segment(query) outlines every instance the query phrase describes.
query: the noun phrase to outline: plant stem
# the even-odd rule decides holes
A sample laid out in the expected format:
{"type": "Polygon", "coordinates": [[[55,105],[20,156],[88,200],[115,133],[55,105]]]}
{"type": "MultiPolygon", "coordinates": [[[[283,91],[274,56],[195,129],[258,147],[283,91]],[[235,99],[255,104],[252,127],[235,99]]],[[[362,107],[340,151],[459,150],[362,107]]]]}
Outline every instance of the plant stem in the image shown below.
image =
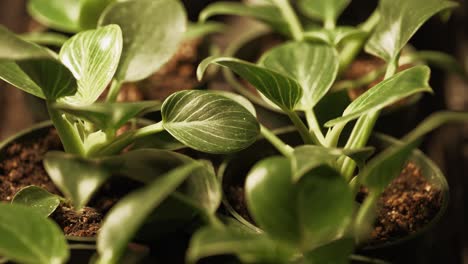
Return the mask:
{"type": "Polygon", "coordinates": [[[75,128],[69,121],[65,119],[64,115],[52,107],[52,102],[47,101],[47,107],[50,119],[51,119],[57,131],[63,145],[65,151],[69,153],[76,154],[81,156],[85,156],[85,151],[82,140],[78,132],[75,128]]]}
{"type": "Polygon", "coordinates": [[[113,103],[111,102],[116,102],[120,89],[122,85],[122,82],[115,79],[112,80],[111,86],[107,95],[106,102],[113,103]]]}
{"type": "MultiPolygon", "coordinates": [[[[350,136],[347,143],[346,142],[345,148],[349,149],[360,148],[366,145],[369,139],[379,115],[380,111],[375,111],[360,117],[356,123],[350,136]]],[[[349,180],[353,175],[356,165],[354,161],[349,158],[345,157],[342,164],[341,171],[345,178],[345,179],[349,180]]],[[[387,79],[393,76],[396,72],[398,68],[398,62],[399,56],[397,56],[389,62],[387,66],[387,70],[384,79],[387,79]]]]}
{"type": "Polygon", "coordinates": [[[334,21],[333,18],[330,18],[328,16],[324,22],[324,28],[330,30],[331,30],[335,29],[336,25],[335,19],[334,21]]]}
{"type": "Polygon", "coordinates": [[[158,133],[163,131],[164,129],[162,125],[162,121],[155,124],[150,125],[139,129],[135,131],[131,131],[123,134],[115,138],[110,142],[109,142],[103,147],[91,153],[94,156],[105,156],[118,154],[118,153],[138,139],[149,135],[158,133]]]}
{"type": "Polygon", "coordinates": [[[147,136],[153,134],[161,132],[164,130],[163,123],[161,120],[160,122],[141,128],[137,130],[134,136],[134,139],[136,139],[147,136]]]}
{"type": "MultiPolygon", "coordinates": [[[[348,67],[359,53],[361,51],[364,44],[368,37],[365,37],[361,39],[356,39],[349,42],[344,46],[339,55],[340,66],[339,69],[339,73],[343,73],[348,67]]],[[[380,20],[380,15],[377,8],[372,14],[363,24],[359,26],[360,29],[368,33],[370,33],[380,20]]]]}
{"type": "Polygon", "coordinates": [[[316,138],[317,138],[321,145],[325,145],[325,138],[323,134],[320,126],[318,122],[315,114],[313,110],[314,109],[307,109],[305,112],[307,122],[311,133],[314,133],[316,138]]]}
{"type": "Polygon", "coordinates": [[[301,41],[303,38],[303,31],[302,26],[299,20],[291,6],[288,0],[273,0],[273,1],[279,9],[281,11],[282,15],[284,18],[288,23],[294,40],[297,41],[301,41]]]}
{"type": "Polygon", "coordinates": [[[280,153],[286,157],[290,157],[292,155],[293,149],[293,148],[286,144],[272,132],[267,128],[262,125],[261,126],[261,130],[260,130],[263,137],[269,141],[280,153]]]}
{"type": "Polygon", "coordinates": [[[297,129],[301,136],[305,144],[312,144],[321,145],[320,141],[316,138],[314,134],[311,134],[306,126],[297,114],[296,112],[292,111],[286,111],[287,114],[297,129]]]}
{"type": "Polygon", "coordinates": [[[345,126],[345,125],[340,123],[340,124],[335,125],[326,135],[325,139],[325,143],[327,147],[337,147],[340,135],[345,126]]]}

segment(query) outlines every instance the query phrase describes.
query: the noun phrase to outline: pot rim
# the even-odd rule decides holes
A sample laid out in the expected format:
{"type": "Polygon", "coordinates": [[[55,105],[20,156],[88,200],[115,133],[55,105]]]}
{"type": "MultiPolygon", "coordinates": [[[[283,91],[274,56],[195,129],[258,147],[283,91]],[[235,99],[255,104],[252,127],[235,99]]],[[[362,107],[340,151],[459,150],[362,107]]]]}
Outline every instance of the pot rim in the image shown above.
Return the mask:
{"type": "MultiPolygon", "coordinates": [[[[415,162],[423,171],[423,176],[432,184],[440,188],[442,195],[441,207],[435,216],[426,225],[410,235],[373,245],[357,245],[355,249],[367,250],[371,250],[392,247],[390,246],[400,245],[421,236],[436,225],[444,215],[448,207],[449,199],[449,185],[444,175],[438,166],[419,149],[414,149],[409,159],[411,161],[415,162]]],[[[261,233],[264,231],[240,215],[233,207],[225,194],[224,184],[223,184],[226,172],[236,154],[230,156],[225,159],[219,168],[217,176],[221,183],[223,194],[223,198],[222,202],[228,212],[238,221],[257,233],[261,233]]],[[[374,133],[372,137],[386,144],[398,142],[398,140],[390,136],[379,133],[374,133]]],[[[277,134],[292,132],[294,129],[290,127],[281,131],[276,131],[277,134]]]]}

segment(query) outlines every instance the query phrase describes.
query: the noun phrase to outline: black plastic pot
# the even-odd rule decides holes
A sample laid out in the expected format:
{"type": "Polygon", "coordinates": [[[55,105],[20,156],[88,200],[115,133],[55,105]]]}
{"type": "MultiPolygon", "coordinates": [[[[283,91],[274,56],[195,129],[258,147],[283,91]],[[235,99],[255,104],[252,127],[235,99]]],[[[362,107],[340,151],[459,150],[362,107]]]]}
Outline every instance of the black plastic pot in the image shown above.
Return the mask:
{"type": "MultiPolygon", "coordinates": [[[[447,182],[443,174],[437,166],[419,150],[414,150],[409,160],[413,162],[422,170],[422,174],[427,178],[430,183],[442,190],[442,202],[440,210],[436,215],[425,227],[406,237],[393,240],[390,242],[370,246],[358,247],[357,253],[363,255],[386,260],[392,263],[430,263],[424,257],[424,250],[428,250],[427,246],[431,241],[431,229],[443,216],[448,205],[449,197],[449,190],[447,182]]],[[[248,148],[226,159],[220,168],[218,174],[225,194],[223,202],[224,207],[232,216],[245,225],[255,231],[261,231],[257,226],[239,214],[228,199],[226,194],[229,186],[244,186],[245,178],[252,166],[260,160],[266,157],[274,155],[280,155],[267,140],[261,139],[248,148]]],[[[302,143],[300,137],[292,127],[278,133],[278,136],[286,143],[292,146],[295,146],[302,143]]],[[[397,141],[389,136],[378,134],[373,137],[372,141],[374,146],[381,148],[397,141]]]]}

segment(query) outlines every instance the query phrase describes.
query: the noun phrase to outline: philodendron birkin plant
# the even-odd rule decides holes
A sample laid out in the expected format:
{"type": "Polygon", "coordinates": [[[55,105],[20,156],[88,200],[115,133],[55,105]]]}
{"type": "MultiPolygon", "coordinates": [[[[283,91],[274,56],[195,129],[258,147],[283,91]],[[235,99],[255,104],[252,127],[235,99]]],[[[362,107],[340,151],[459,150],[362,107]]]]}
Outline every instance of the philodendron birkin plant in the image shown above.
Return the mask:
{"type": "MultiPolygon", "coordinates": [[[[245,187],[246,202],[251,216],[262,232],[249,231],[241,225],[229,225],[223,229],[211,226],[203,228],[194,235],[187,256],[189,263],[194,263],[201,258],[221,254],[236,254],[244,263],[348,263],[354,248],[369,239],[376,213],[377,199],[394,178],[399,175],[411,152],[418,144],[422,136],[444,123],[451,121],[468,121],[468,113],[444,112],[433,114],[403,138],[400,142],[377,154],[367,162],[373,151],[367,144],[380,111],[385,107],[410,95],[432,91],[429,85],[430,69],[424,65],[415,66],[396,74],[398,58],[403,47],[423,23],[432,16],[457,5],[449,1],[425,1],[423,9],[419,0],[381,0],[378,9],[379,21],[365,47],[366,51],[385,60],[387,64],[385,79],[348,105],[341,116],[326,122],[323,126],[316,121],[314,108],[331,87],[335,79],[339,60],[336,52],[332,46],[299,41],[286,43],[270,50],[255,64],[229,57],[207,58],[198,68],[199,79],[210,64],[217,64],[229,68],[251,84],[289,116],[305,144],[294,148],[287,145],[267,129],[261,126],[261,133],[279,152],[282,156],[269,157],[258,162],[246,176],[245,187]],[[370,192],[361,205],[354,202],[359,186],[365,186],[370,192]],[[347,124],[354,126],[351,135],[342,132],[347,124]],[[307,124],[299,116],[297,111],[306,112],[307,124]],[[323,127],[328,129],[325,134],[323,127]]],[[[344,1],[326,1],[331,4],[344,1]]],[[[285,5],[286,1],[274,1],[285,5]]]]}
{"type": "Polygon", "coordinates": [[[220,200],[220,191],[211,165],[168,150],[185,146],[204,152],[216,154],[231,153],[245,148],[255,141],[260,127],[252,113],[241,105],[244,99],[232,94],[193,90],[177,92],[163,102],[149,101],[130,103],[115,103],[116,95],[123,82],[140,80],[153,73],[171,57],[184,34],[186,27],[186,17],[182,5],[176,0],[162,1],[140,0],[116,2],[105,11],[100,20],[100,25],[97,29],[80,32],[65,42],[58,54],[46,48],[23,40],[0,26],[0,78],[26,92],[45,100],[51,120],[59,135],[65,152],[49,152],[45,157],[44,166],[52,180],[66,197],[59,197],[37,187],[27,187],[18,193],[11,205],[0,204],[0,255],[19,263],[65,263],[70,255],[63,234],[54,223],[46,219],[62,201],[72,204],[77,211],[87,204],[94,193],[115,173],[143,183],[144,187],[123,198],[121,202],[114,206],[105,219],[97,241],[98,263],[118,263],[128,244],[151,212],[169,196],[186,204],[210,223],[218,223],[214,215],[220,200]],[[135,126],[122,133],[116,133],[120,128],[141,115],[151,111],[161,111],[162,121],[152,124],[135,126]],[[149,141],[154,148],[156,140],[160,149],[138,149],[119,155],[124,149],[137,142],[139,148],[144,148],[149,141]],[[111,81],[112,85],[106,102],[95,102],[111,81]],[[149,24],[141,22],[149,14],[154,17],[149,24]]]}
{"type": "MultiPolygon", "coordinates": [[[[323,68],[316,67],[312,69],[319,71],[325,68],[342,78],[342,75],[361,52],[364,45],[374,30],[381,31],[382,28],[379,9],[375,10],[364,22],[357,26],[339,25],[338,20],[341,14],[351,2],[350,0],[300,0],[296,1],[280,0],[260,0],[243,3],[231,2],[216,2],[206,7],[200,14],[199,19],[200,23],[207,23],[209,18],[220,15],[235,15],[253,18],[264,23],[274,32],[281,34],[286,40],[300,42],[324,43],[336,48],[338,60],[334,61],[327,60],[334,56],[332,49],[317,51],[315,57],[309,56],[308,63],[314,63],[314,59],[325,59],[323,68]]],[[[436,51],[419,51],[409,47],[400,55],[401,46],[398,53],[399,62],[394,63],[398,65],[418,64],[422,61],[448,71],[463,75],[463,71],[454,58],[447,54],[436,51]]],[[[379,66],[363,76],[355,80],[341,80],[335,83],[330,91],[335,92],[347,89],[359,88],[372,83],[385,72],[385,66],[379,66]]],[[[422,11],[426,3],[420,2],[402,4],[398,10],[415,8],[422,11]]],[[[241,93],[249,97],[255,102],[259,102],[248,89],[244,89],[237,84],[233,84],[241,93]]],[[[225,71],[227,81],[231,83],[236,82],[232,73],[225,71]]],[[[445,9],[451,7],[453,3],[444,2],[435,9],[445,9]]],[[[394,14],[390,14],[389,19],[395,20],[399,18],[394,14]]],[[[311,77],[319,73],[308,70],[311,77]]],[[[408,42],[404,39],[398,41],[398,45],[408,42]]],[[[370,53],[380,58],[384,58],[382,54],[370,53]]],[[[416,19],[407,23],[419,23],[416,19]]],[[[409,34],[414,33],[410,31],[404,33],[409,34]]],[[[404,3],[399,1],[392,4],[404,3]]],[[[434,1],[435,5],[441,1],[434,1]]],[[[407,30],[403,28],[397,32],[407,30]]],[[[270,104],[273,108],[277,104],[270,104]]],[[[229,49],[229,53],[235,52],[229,49]]],[[[306,89],[303,93],[309,93],[306,89]]],[[[399,27],[399,23],[394,27],[399,27]]],[[[387,26],[389,30],[393,30],[387,26]]]]}

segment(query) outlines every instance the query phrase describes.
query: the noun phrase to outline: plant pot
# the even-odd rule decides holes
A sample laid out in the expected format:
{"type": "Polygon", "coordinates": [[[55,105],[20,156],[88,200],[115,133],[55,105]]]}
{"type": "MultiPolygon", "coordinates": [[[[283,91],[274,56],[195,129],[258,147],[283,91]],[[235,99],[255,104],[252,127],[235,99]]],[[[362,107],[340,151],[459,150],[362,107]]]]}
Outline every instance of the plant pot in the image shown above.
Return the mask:
{"type": "MultiPolygon", "coordinates": [[[[417,166],[430,184],[441,191],[441,205],[439,210],[434,217],[424,227],[405,237],[395,239],[385,243],[375,244],[371,246],[358,246],[357,253],[364,255],[387,260],[393,263],[429,263],[419,261],[422,256],[413,254],[413,252],[424,252],[420,250],[428,250],[427,243],[431,236],[430,229],[442,218],[447,207],[449,198],[448,185],[444,176],[436,165],[419,150],[414,150],[409,160],[417,166]]],[[[222,184],[224,195],[223,205],[228,213],[245,225],[255,231],[262,231],[246,217],[243,217],[247,214],[238,211],[239,206],[233,203],[231,198],[229,189],[233,186],[240,186],[243,188],[246,175],[254,164],[260,160],[266,157],[279,154],[268,141],[261,139],[249,148],[230,157],[223,163],[218,172],[218,176],[222,184]]],[[[289,129],[281,132],[277,135],[285,142],[293,147],[301,143],[300,137],[294,129],[289,129]]],[[[380,135],[374,135],[372,142],[374,146],[379,147],[387,146],[396,140],[388,136],[380,135]]],[[[241,210],[245,209],[241,205],[241,210]]]]}
{"type": "MultiPolygon", "coordinates": [[[[134,240],[137,244],[129,249],[134,253],[139,253],[136,255],[141,255],[142,251],[149,251],[149,248],[158,245],[172,244],[172,248],[165,248],[166,253],[172,250],[179,250],[180,255],[183,249],[176,248],[176,246],[185,246],[185,244],[181,244],[179,239],[175,239],[175,242],[167,242],[174,240],[173,237],[178,237],[192,230],[195,217],[192,210],[189,211],[188,207],[177,200],[168,198],[149,218],[149,221],[141,228],[142,232],[140,232],[136,235],[134,240]]],[[[28,142],[36,142],[48,135],[53,127],[51,121],[46,121],[22,131],[0,143],[0,160],[3,161],[7,155],[7,149],[15,143],[28,142]]],[[[66,235],[67,241],[71,248],[71,254],[70,263],[89,263],[83,260],[89,260],[95,252],[96,244],[96,237],[85,237],[66,235]]],[[[123,181],[124,186],[128,189],[126,193],[141,185],[122,177],[117,177],[119,182],[123,181]]],[[[157,254],[153,256],[152,251],[148,256],[149,259],[153,259],[153,261],[143,262],[141,263],[155,263],[154,258],[165,257],[157,254]]],[[[138,121],[141,125],[150,121],[142,119],[138,121]]]]}

